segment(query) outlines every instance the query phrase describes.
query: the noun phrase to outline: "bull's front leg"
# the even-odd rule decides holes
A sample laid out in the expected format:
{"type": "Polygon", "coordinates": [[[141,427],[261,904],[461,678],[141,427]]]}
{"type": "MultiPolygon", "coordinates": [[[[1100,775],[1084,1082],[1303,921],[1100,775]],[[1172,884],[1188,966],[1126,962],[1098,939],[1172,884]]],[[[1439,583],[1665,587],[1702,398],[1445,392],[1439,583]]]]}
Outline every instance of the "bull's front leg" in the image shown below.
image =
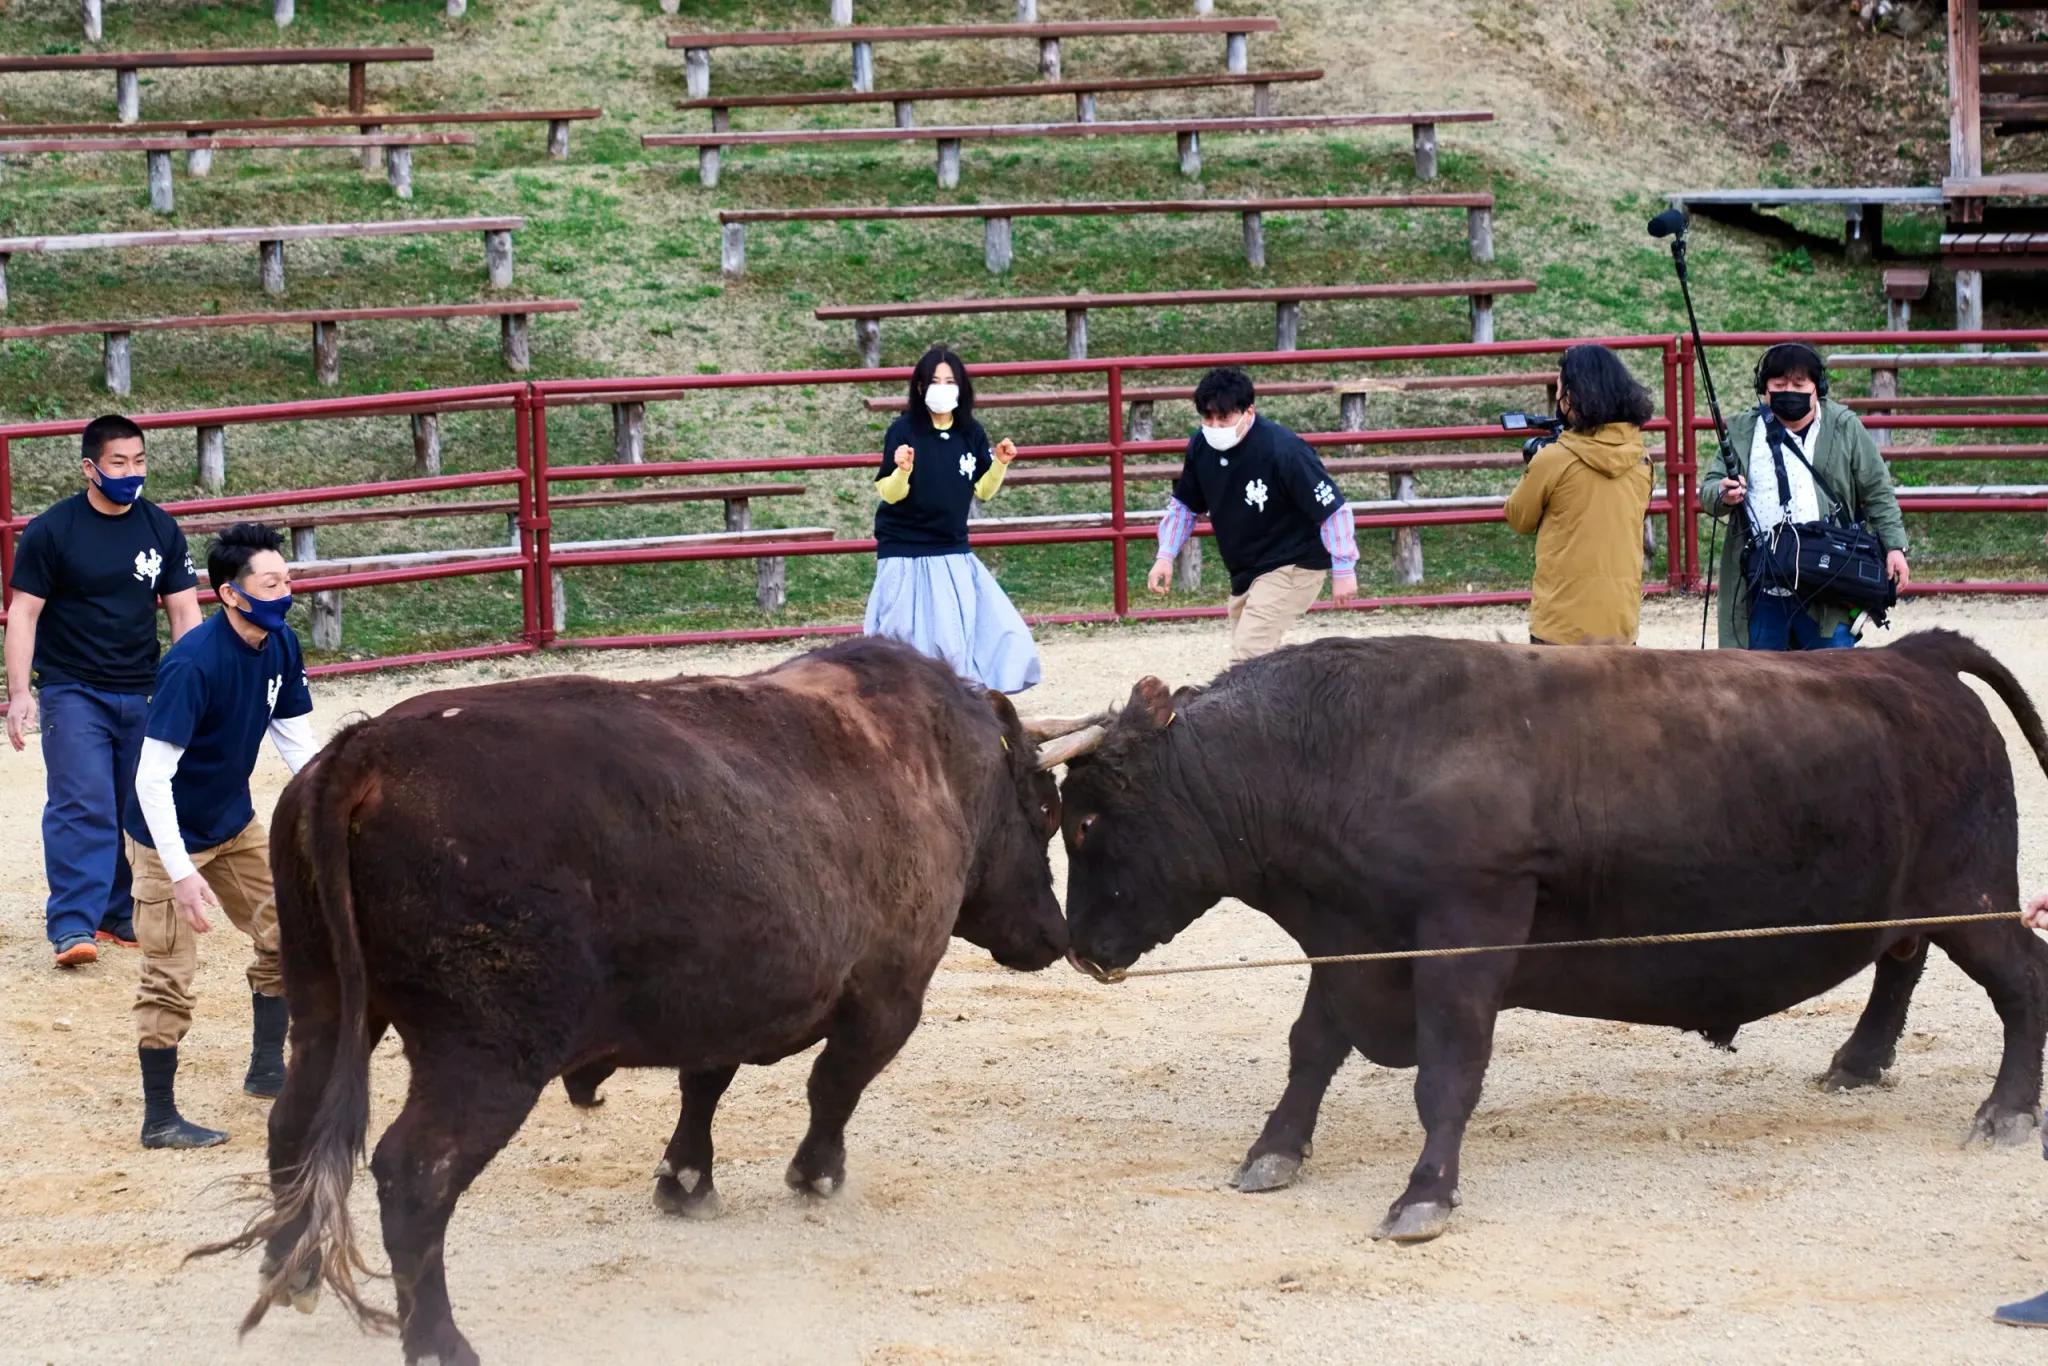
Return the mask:
{"type": "Polygon", "coordinates": [[[809,1077],[810,1126],[785,1176],[786,1184],[801,1193],[819,1198],[835,1195],[845,1182],[844,1130],[866,1086],[887,1066],[919,1023],[922,1006],[921,984],[916,993],[886,1000],[850,1000],[841,1007],[809,1077]]]}
{"type": "Polygon", "coordinates": [[[1283,1189],[1292,1184],[1309,1154],[1321,1104],[1331,1080],[1350,1052],[1351,1042],[1332,1012],[1329,968],[1313,968],[1300,1014],[1289,1035],[1289,1070],[1286,1088],[1231,1183],[1246,1193],[1283,1189]]]}
{"type": "MultiPolygon", "coordinates": [[[[1426,1137],[1424,1148],[1407,1186],[1372,1236],[1402,1242],[1423,1242],[1443,1234],[1460,1199],[1458,1187],[1460,1151],[1470,1116],[1480,1097],[1498,1011],[1517,959],[1513,954],[1486,954],[1466,958],[1420,960],[1414,973],[1418,1064],[1415,1097],[1426,1137]]],[[[1458,937],[1464,942],[1513,942],[1493,939],[1458,937]]]]}
{"type": "Polygon", "coordinates": [[[656,1167],[654,1201],[659,1210],[689,1218],[706,1219],[717,1217],[722,1205],[714,1185],[712,1122],[718,1104],[739,1069],[735,1066],[680,1075],[681,1103],[678,1123],[661,1163],[656,1167]]]}

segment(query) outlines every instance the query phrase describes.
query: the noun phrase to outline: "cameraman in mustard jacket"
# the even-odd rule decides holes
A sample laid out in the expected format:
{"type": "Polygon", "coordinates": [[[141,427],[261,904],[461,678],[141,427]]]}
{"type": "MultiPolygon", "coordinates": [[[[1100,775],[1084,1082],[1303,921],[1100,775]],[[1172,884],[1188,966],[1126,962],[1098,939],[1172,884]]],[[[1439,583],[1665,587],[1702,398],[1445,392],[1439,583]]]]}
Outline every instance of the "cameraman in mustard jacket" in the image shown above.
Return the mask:
{"type": "Polygon", "coordinates": [[[1612,350],[1598,345],[1579,345],[1564,351],[1559,371],[1558,415],[1565,429],[1535,450],[1504,511],[1513,530],[1538,536],[1529,632],[1532,643],[1564,645],[1585,643],[1634,644],[1642,594],[1642,525],[1650,496],[1651,478],[1642,429],[1654,411],[1653,401],[1612,350]]]}
{"type": "Polygon", "coordinates": [[[1741,507],[1749,501],[1764,528],[1821,520],[1838,499],[1852,521],[1865,523],[1886,549],[1886,570],[1902,592],[1910,582],[1905,528],[1887,468],[1867,430],[1852,411],[1829,399],[1826,366],[1816,350],[1801,343],[1781,343],[1766,350],[1756,369],[1753,384],[1761,405],[1730,417],[1727,431],[1741,475],[1729,473],[1728,451],[1718,452],[1701,478],[1700,506],[1712,516],[1729,516],[1730,527],[1720,564],[1719,647],[1781,650],[1853,647],[1854,609],[1833,603],[1803,602],[1780,589],[1753,595],[1742,571],[1751,518],[1741,507]],[[1796,448],[1785,461],[1785,489],[1781,492],[1762,417],[1767,408],[1796,448]]]}

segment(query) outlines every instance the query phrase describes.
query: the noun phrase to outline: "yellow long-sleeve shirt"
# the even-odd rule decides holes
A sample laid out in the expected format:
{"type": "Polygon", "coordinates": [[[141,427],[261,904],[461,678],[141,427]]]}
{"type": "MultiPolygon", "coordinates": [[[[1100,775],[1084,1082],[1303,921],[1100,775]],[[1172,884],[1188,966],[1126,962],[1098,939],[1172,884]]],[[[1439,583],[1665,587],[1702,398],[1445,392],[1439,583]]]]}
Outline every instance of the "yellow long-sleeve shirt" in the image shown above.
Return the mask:
{"type": "MultiPolygon", "coordinates": [[[[908,496],[913,470],[898,467],[888,475],[876,481],[875,486],[878,497],[885,503],[898,503],[908,496]]],[[[1003,484],[1008,465],[1000,459],[992,460],[989,469],[974,483],[974,495],[979,500],[985,502],[993,498],[1003,484]]]]}

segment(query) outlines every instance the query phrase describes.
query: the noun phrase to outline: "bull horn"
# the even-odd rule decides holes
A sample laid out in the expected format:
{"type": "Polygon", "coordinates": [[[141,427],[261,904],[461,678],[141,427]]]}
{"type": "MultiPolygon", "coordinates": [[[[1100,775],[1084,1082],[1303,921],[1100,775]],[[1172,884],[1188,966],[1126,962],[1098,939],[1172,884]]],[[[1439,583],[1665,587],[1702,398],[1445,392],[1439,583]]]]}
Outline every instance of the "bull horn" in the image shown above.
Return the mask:
{"type": "Polygon", "coordinates": [[[1042,742],[1076,732],[1093,723],[1095,717],[1055,717],[1021,718],[1021,724],[1025,734],[1035,742],[1042,742]]]}
{"type": "Polygon", "coordinates": [[[1037,767],[1039,771],[1047,771],[1073,759],[1092,752],[1099,747],[1106,733],[1106,727],[1094,723],[1076,731],[1052,739],[1037,749],[1037,767]]]}

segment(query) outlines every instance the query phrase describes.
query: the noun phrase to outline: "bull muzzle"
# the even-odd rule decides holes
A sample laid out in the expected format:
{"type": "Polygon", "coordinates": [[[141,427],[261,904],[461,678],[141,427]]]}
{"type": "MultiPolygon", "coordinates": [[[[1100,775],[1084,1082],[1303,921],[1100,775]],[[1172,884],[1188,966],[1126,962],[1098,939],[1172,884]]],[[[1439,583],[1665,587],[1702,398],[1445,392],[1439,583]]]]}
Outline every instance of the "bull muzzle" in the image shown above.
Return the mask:
{"type": "Polygon", "coordinates": [[[1070,949],[1066,955],[1067,960],[1074,969],[1091,977],[1099,983],[1108,984],[1120,983],[1126,979],[1128,973],[1123,969],[1106,968],[1082,956],[1070,949]]]}

